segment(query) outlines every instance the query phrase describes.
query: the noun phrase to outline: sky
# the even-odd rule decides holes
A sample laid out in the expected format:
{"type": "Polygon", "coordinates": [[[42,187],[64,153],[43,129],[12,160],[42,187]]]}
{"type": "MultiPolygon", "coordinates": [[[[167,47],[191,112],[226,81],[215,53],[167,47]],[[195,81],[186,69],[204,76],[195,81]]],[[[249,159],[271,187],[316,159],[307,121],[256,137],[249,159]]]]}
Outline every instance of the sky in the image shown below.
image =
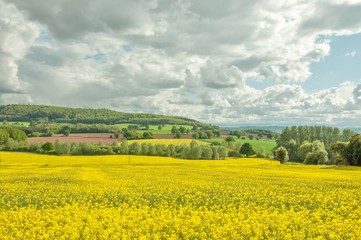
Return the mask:
{"type": "Polygon", "coordinates": [[[158,0],[0,0],[0,104],[24,103],[76,107],[105,108],[127,112],[143,112],[183,116],[214,124],[315,124],[360,126],[361,109],[361,0],[287,0],[283,1],[263,0],[226,0],[222,1],[200,0],[178,0],[174,1],[158,0]]]}

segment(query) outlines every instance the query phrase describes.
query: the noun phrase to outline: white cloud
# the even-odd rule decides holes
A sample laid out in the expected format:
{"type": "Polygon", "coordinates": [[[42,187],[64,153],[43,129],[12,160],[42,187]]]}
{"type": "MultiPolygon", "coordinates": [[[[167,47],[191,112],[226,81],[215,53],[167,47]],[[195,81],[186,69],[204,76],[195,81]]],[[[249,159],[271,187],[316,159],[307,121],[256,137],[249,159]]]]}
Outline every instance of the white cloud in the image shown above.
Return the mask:
{"type": "Polygon", "coordinates": [[[352,58],[356,56],[356,51],[352,51],[347,53],[344,55],[347,57],[352,57],[352,58]]]}
{"type": "Polygon", "coordinates": [[[28,23],[22,15],[14,6],[5,4],[0,1],[0,77],[0,94],[15,93],[21,93],[27,90],[27,84],[20,80],[17,75],[18,71],[17,61],[22,58],[34,39],[38,34],[38,30],[36,25],[32,23],[28,23]]]}
{"type": "MultiPolygon", "coordinates": [[[[92,0],[84,1],[58,0],[49,2],[45,0],[0,0],[0,44],[1,48],[0,63],[0,92],[7,92],[7,96],[1,95],[0,102],[28,102],[75,106],[110,107],[125,111],[142,111],[181,115],[212,122],[233,121],[280,121],[308,119],[312,121],[337,121],[358,116],[357,107],[359,103],[358,85],[348,82],[336,87],[312,93],[307,92],[299,85],[311,76],[310,65],[321,60],[330,54],[330,43],[327,36],[350,34],[361,32],[360,1],[272,1],[268,0],[256,1],[229,0],[225,2],[200,0],[174,1],[155,0],[151,1],[111,0],[98,1],[92,0]],[[247,79],[271,82],[273,86],[260,90],[247,85],[247,79]]],[[[352,51],[346,56],[356,56],[352,51]]]]}

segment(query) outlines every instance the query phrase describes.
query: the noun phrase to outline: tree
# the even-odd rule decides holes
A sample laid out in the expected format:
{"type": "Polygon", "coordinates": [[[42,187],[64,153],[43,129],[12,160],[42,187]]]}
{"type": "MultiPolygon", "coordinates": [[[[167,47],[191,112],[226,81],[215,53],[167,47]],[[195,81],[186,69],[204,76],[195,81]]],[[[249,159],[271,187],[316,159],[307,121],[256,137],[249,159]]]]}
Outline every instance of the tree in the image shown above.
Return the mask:
{"type": "Polygon", "coordinates": [[[356,166],[361,166],[361,135],[359,134],[355,134],[353,135],[352,135],[347,146],[347,161],[349,165],[356,166]]]}
{"type": "Polygon", "coordinates": [[[129,152],[130,154],[139,155],[141,154],[141,145],[137,142],[133,142],[133,143],[129,145],[129,152]]]}
{"type": "Polygon", "coordinates": [[[305,159],[307,154],[310,152],[312,152],[312,144],[308,141],[304,141],[302,145],[297,149],[297,156],[303,163],[305,159]]]}
{"type": "Polygon", "coordinates": [[[3,129],[0,129],[0,145],[6,143],[8,141],[9,137],[9,133],[3,129]]]}
{"type": "Polygon", "coordinates": [[[240,154],[246,155],[247,157],[251,157],[250,156],[255,154],[255,150],[254,152],[252,145],[249,143],[244,143],[241,147],[239,153],[240,151],[240,154]]]}
{"type": "Polygon", "coordinates": [[[212,159],[213,152],[211,147],[207,146],[203,149],[202,156],[202,158],[207,160],[212,159]]]}
{"type": "Polygon", "coordinates": [[[213,136],[213,132],[209,130],[208,130],[204,133],[206,133],[208,139],[209,139],[213,136]]]}
{"type": "Polygon", "coordinates": [[[64,130],[63,132],[63,136],[69,136],[70,135],[70,131],[68,130],[64,130]]]}
{"type": "Polygon", "coordinates": [[[282,147],[278,147],[275,151],[275,159],[279,160],[281,164],[285,163],[289,160],[288,153],[287,149],[286,148],[281,146],[282,147]]]}
{"type": "Polygon", "coordinates": [[[128,142],[125,140],[123,140],[120,145],[119,153],[122,154],[127,154],[129,153],[129,149],[128,142]]]}
{"type": "Polygon", "coordinates": [[[227,148],[222,146],[218,147],[218,158],[221,159],[225,159],[227,156],[227,148]]]}
{"type": "Polygon", "coordinates": [[[326,151],[315,151],[307,153],[306,158],[305,156],[304,164],[309,164],[314,165],[327,163],[328,160],[327,155],[328,155],[326,151]]]}
{"type": "Polygon", "coordinates": [[[181,135],[180,131],[177,130],[175,134],[175,138],[180,139],[182,137],[182,133],[181,135]]]}
{"type": "Polygon", "coordinates": [[[41,146],[42,150],[43,150],[48,153],[53,152],[55,149],[55,147],[53,143],[51,142],[47,142],[45,143],[41,146]]]}
{"type": "Polygon", "coordinates": [[[225,140],[229,145],[230,142],[234,142],[236,140],[231,136],[227,136],[225,139],[225,140]]]}
{"type": "Polygon", "coordinates": [[[185,134],[187,129],[183,126],[180,126],[179,131],[182,133],[180,134],[185,134]]]}
{"type": "Polygon", "coordinates": [[[158,125],[158,130],[162,130],[163,126],[162,125],[158,125]]]}
{"type": "Polygon", "coordinates": [[[145,139],[153,139],[153,135],[152,132],[143,132],[142,137],[145,139]]]}
{"type": "Polygon", "coordinates": [[[171,133],[175,135],[178,130],[176,126],[173,126],[171,130],[171,133]]]}
{"type": "Polygon", "coordinates": [[[191,147],[189,155],[189,158],[192,159],[198,160],[201,156],[202,154],[201,147],[197,144],[196,144],[192,146],[191,147]]]}
{"type": "Polygon", "coordinates": [[[198,132],[194,132],[192,135],[193,140],[194,139],[198,139],[199,137],[199,133],[198,132]]]}
{"type": "Polygon", "coordinates": [[[331,150],[336,154],[336,163],[341,164],[347,164],[348,162],[348,151],[347,153],[348,144],[344,142],[336,142],[331,146],[331,150]]]}
{"type": "Polygon", "coordinates": [[[116,131],[113,133],[115,138],[118,139],[120,135],[120,132],[116,131]]]}
{"type": "Polygon", "coordinates": [[[307,153],[304,160],[304,164],[324,164],[328,162],[328,154],[323,143],[321,141],[317,140],[316,140],[314,141],[313,141],[311,150],[312,151],[307,153]]]}

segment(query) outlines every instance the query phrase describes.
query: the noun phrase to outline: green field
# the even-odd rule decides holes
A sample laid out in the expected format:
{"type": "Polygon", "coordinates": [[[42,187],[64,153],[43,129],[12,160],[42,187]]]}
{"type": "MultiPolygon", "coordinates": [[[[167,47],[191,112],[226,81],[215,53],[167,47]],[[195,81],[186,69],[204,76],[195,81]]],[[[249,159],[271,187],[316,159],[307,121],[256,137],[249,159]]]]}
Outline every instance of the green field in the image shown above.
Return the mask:
{"type": "Polygon", "coordinates": [[[11,125],[16,125],[29,127],[30,126],[30,122],[10,122],[12,121],[8,122],[8,120],[5,124],[5,122],[0,123],[0,125],[6,125],[4,124],[11,125]]]}
{"type": "Polygon", "coordinates": [[[54,156],[19,153],[0,152],[0,239],[249,239],[358,239],[361,235],[361,200],[360,196],[361,182],[361,167],[311,166],[284,164],[266,159],[245,158],[207,161],[183,160],[161,157],[125,156],[54,156]]]}
{"type": "MultiPolygon", "coordinates": [[[[186,128],[191,130],[192,128],[192,126],[186,125],[179,125],[165,124],[165,125],[160,131],[158,128],[159,125],[149,125],[149,130],[138,130],[141,132],[145,131],[149,131],[153,133],[154,134],[163,134],[161,135],[168,134],[172,134],[171,131],[172,127],[175,126],[178,128],[182,126],[186,128]]],[[[135,125],[133,124],[116,124],[115,126],[119,127],[120,129],[125,128],[127,128],[128,125],[135,125]]]]}
{"type": "MultiPolygon", "coordinates": [[[[273,148],[276,147],[276,143],[275,140],[268,140],[262,139],[258,140],[254,139],[253,140],[247,139],[239,139],[235,138],[235,142],[233,143],[239,143],[243,144],[247,142],[251,144],[253,148],[256,152],[262,147],[264,147],[268,156],[274,155],[272,153],[273,148]]],[[[207,139],[203,141],[211,142],[215,141],[219,142],[223,142],[224,140],[224,138],[218,138],[214,139],[207,139]]]]}

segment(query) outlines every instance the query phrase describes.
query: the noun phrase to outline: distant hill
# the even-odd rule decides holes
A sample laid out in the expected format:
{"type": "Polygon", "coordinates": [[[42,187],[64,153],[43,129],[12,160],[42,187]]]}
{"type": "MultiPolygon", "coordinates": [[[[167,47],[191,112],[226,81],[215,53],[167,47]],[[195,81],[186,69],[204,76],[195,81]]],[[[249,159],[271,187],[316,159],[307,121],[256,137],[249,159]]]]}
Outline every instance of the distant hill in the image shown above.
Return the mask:
{"type": "Polygon", "coordinates": [[[38,121],[36,120],[47,118],[47,121],[57,123],[73,123],[96,124],[116,124],[120,123],[149,124],[176,124],[195,125],[199,127],[209,127],[209,125],[195,120],[183,117],[143,113],[127,113],[115,111],[107,109],[74,108],[40,105],[32,105],[12,104],[10,105],[0,105],[0,121],[20,121],[25,122],[38,121]]]}
{"type": "Polygon", "coordinates": [[[252,129],[267,130],[269,131],[281,133],[282,131],[286,126],[275,126],[257,125],[243,125],[241,126],[222,126],[221,125],[222,129],[233,130],[252,130],[252,129]]]}

